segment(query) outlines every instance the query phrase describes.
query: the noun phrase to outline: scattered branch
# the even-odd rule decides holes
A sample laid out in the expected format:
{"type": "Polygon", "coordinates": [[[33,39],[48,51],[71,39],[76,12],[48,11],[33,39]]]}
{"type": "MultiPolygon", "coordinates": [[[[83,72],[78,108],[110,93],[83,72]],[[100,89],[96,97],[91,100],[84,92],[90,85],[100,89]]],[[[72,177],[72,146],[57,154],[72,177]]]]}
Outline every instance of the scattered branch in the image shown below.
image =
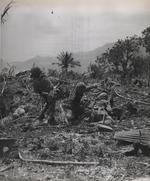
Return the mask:
{"type": "Polygon", "coordinates": [[[1,169],[0,172],[3,172],[8,170],[14,168],[14,165],[10,165],[6,167],[1,169]]]}
{"type": "Polygon", "coordinates": [[[137,162],[137,164],[142,164],[146,166],[146,168],[150,168],[150,164],[149,163],[141,162],[137,162]]]}
{"type": "Polygon", "coordinates": [[[150,106],[150,103],[142,102],[143,101],[136,100],[132,98],[125,97],[119,94],[115,88],[114,90],[115,94],[119,97],[124,99],[127,100],[137,103],[142,104],[149,106],[150,106]]]}
{"type": "Polygon", "coordinates": [[[27,159],[22,156],[21,152],[19,152],[19,157],[22,161],[29,162],[38,163],[42,164],[55,165],[97,165],[100,163],[98,162],[80,162],[66,161],[59,161],[45,160],[37,160],[27,159]]]}

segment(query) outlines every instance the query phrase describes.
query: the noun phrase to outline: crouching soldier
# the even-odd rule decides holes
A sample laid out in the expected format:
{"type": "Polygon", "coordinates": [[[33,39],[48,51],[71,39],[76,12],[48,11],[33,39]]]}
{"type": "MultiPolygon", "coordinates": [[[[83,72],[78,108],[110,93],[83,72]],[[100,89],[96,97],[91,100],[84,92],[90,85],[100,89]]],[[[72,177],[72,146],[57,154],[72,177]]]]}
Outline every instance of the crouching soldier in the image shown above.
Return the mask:
{"type": "Polygon", "coordinates": [[[44,118],[44,115],[47,111],[49,115],[49,118],[48,123],[53,125],[57,123],[56,122],[54,116],[55,111],[55,107],[57,96],[57,95],[54,89],[54,85],[49,81],[39,67],[35,67],[31,69],[31,77],[33,80],[33,85],[34,91],[40,95],[44,100],[45,104],[43,109],[38,119],[41,120],[44,118]]]}
{"type": "Polygon", "coordinates": [[[78,118],[82,117],[83,114],[87,114],[87,116],[90,116],[90,112],[86,111],[84,105],[82,103],[82,98],[84,94],[85,93],[91,90],[92,89],[97,87],[97,85],[95,84],[91,86],[86,86],[85,83],[81,82],[78,82],[76,86],[71,97],[69,101],[68,108],[66,105],[65,107],[70,109],[72,114],[71,113],[71,117],[69,118],[72,124],[78,124],[81,120],[78,118]]]}

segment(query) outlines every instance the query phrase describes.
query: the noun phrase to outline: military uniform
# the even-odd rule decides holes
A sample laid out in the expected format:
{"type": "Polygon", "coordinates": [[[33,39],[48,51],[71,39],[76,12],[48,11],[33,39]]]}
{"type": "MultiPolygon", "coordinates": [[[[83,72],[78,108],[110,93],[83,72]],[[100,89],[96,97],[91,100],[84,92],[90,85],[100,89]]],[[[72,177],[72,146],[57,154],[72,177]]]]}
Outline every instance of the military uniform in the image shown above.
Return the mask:
{"type": "Polygon", "coordinates": [[[84,108],[82,104],[81,100],[85,91],[86,91],[86,85],[83,83],[81,82],[77,84],[75,88],[72,96],[70,100],[70,104],[72,112],[72,120],[74,123],[77,122],[78,119],[80,115],[82,115],[84,112],[84,108]]]}
{"type": "Polygon", "coordinates": [[[81,82],[78,82],[73,91],[71,96],[70,96],[68,105],[65,107],[70,109],[72,114],[71,113],[71,118],[70,116],[69,121],[73,124],[77,124],[81,121],[80,118],[82,117],[86,117],[83,115],[89,115],[89,112],[86,110],[84,105],[82,101],[83,96],[85,92],[89,90],[89,87],[86,86],[85,83],[81,82]]]}
{"type": "Polygon", "coordinates": [[[54,117],[55,110],[56,98],[54,91],[54,87],[52,83],[53,82],[51,82],[47,79],[45,75],[43,75],[40,71],[40,75],[36,77],[35,77],[31,75],[31,76],[33,79],[33,87],[35,92],[40,94],[40,96],[44,99],[45,103],[44,107],[39,117],[40,121],[41,120],[44,118],[44,114],[47,112],[48,112],[49,118],[49,122],[50,124],[54,124],[56,123],[54,117]]]}

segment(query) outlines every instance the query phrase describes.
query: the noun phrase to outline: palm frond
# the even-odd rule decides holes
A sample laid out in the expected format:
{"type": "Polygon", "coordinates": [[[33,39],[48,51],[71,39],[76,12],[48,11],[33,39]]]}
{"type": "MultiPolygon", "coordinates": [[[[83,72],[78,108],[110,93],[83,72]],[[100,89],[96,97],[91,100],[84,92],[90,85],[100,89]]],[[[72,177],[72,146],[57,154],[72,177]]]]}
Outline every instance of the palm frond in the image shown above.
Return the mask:
{"type": "Polygon", "coordinates": [[[81,66],[79,61],[75,61],[72,55],[72,53],[69,53],[67,50],[66,52],[62,51],[57,57],[57,58],[59,62],[54,63],[52,64],[56,64],[60,67],[62,68],[60,69],[67,71],[69,67],[74,68],[76,66],[81,66]]]}
{"type": "Polygon", "coordinates": [[[5,22],[5,15],[9,13],[8,12],[12,6],[12,3],[15,1],[11,0],[5,7],[3,13],[1,15],[1,23],[4,24],[5,22]]]}

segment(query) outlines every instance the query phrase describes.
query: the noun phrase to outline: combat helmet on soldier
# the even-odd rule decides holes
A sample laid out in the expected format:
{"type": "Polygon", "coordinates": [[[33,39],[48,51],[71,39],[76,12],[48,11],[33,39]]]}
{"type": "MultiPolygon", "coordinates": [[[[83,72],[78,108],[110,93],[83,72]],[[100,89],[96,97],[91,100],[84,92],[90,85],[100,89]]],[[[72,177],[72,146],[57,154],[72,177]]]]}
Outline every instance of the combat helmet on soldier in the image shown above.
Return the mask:
{"type": "Polygon", "coordinates": [[[53,91],[53,87],[54,87],[52,83],[52,82],[49,81],[46,77],[43,71],[38,67],[33,67],[31,70],[31,77],[33,80],[33,87],[35,92],[41,94],[39,95],[45,98],[46,98],[46,94],[48,94],[52,89],[53,91]]]}

